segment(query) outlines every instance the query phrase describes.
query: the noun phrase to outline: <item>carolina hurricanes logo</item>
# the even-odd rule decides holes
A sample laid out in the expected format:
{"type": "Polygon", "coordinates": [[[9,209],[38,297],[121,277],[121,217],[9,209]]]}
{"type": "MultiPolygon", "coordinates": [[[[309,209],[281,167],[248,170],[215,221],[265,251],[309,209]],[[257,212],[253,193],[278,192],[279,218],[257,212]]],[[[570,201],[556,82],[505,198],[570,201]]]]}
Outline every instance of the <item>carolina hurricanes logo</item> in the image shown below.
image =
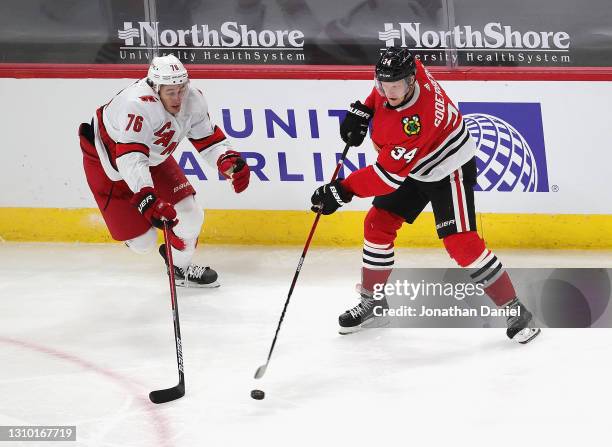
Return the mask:
{"type": "Polygon", "coordinates": [[[159,138],[153,142],[156,145],[160,145],[166,147],[166,149],[160,155],[172,154],[179,142],[171,141],[175,133],[175,131],[171,129],[171,122],[166,122],[159,130],[154,133],[154,135],[159,138]]]}
{"type": "Polygon", "coordinates": [[[405,117],[402,119],[403,131],[409,136],[419,135],[421,128],[420,118],[418,115],[414,115],[411,117],[405,117]]]}

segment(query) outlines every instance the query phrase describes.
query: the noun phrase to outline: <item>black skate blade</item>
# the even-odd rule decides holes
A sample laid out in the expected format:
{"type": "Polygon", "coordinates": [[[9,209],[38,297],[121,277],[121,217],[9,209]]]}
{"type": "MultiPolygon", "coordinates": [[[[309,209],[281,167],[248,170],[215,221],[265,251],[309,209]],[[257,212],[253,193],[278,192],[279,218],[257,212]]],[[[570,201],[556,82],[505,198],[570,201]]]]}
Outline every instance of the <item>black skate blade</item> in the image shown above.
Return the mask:
{"type": "Polygon", "coordinates": [[[179,399],[185,395],[185,386],[179,383],[178,385],[167,389],[159,390],[154,391],[150,392],[149,397],[152,402],[156,404],[166,403],[175,400],[179,399]]]}
{"type": "Polygon", "coordinates": [[[256,371],[254,377],[255,379],[259,379],[263,377],[265,373],[267,368],[267,364],[263,364],[265,365],[261,365],[256,371]]]}
{"type": "Polygon", "coordinates": [[[362,330],[367,329],[384,328],[390,326],[390,321],[389,317],[375,317],[365,321],[359,325],[352,327],[344,327],[340,326],[338,332],[341,335],[348,335],[353,334],[362,330]]]}

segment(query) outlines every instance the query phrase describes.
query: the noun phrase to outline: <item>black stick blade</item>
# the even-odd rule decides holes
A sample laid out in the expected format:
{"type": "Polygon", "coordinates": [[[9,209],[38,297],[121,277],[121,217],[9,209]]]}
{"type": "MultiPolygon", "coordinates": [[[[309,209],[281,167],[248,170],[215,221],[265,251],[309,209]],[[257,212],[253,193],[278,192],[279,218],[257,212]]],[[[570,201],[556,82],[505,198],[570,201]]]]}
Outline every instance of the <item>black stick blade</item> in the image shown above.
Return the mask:
{"type": "Polygon", "coordinates": [[[166,403],[175,400],[179,399],[185,395],[185,386],[179,383],[178,385],[167,389],[153,391],[148,395],[151,401],[156,404],[166,403]]]}
{"type": "Polygon", "coordinates": [[[262,365],[257,369],[255,374],[254,377],[255,379],[259,379],[263,377],[266,371],[267,367],[267,363],[263,365],[262,365]]]}

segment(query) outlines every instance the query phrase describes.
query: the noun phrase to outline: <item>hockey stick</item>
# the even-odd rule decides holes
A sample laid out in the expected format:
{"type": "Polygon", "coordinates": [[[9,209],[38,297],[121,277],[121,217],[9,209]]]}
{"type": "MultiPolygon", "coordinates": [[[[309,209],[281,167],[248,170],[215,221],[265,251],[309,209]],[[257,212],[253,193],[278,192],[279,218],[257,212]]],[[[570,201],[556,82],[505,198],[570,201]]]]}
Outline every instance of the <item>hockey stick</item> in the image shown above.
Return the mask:
{"type": "MultiPolygon", "coordinates": [[[[263,377],[266,371],[270,361],[278,336],[288,305],[301,270],[302,266],[321,215],[321,208],[317,213],[306,242],[296,270],[285,302],[268,355],[266,363],[258,368],[255,373],[255,379],[259,379],[263,377]]],[[[343,164],[350,145],[347,143],[339,160],[330,182],[333,182],[336,178],[343,164]]]]}
{"type": "Polygon", "coordinates": [[[173,319],[176,349],[177,361],[179,377],[179,383],[175,386],[167,389],[152,391],[149,395],[150,400],[156,404],[164,403],[178,399],[184,396],[185,392],[185,384],[183,364],[182,347],[180,329],[178,305],[177,301],[174,268],[171,249],[168,222],[164,221],[163,229],[166,254],[169,277],[171,301],[173,315],[173,319]]]}

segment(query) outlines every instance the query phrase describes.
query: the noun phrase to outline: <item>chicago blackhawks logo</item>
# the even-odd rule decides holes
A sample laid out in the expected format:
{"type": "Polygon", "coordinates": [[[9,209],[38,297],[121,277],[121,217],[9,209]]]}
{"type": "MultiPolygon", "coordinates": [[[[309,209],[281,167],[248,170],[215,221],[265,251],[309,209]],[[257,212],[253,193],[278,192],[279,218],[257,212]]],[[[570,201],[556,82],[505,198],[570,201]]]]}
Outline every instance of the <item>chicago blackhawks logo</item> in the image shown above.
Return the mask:
{"type": "Polygon", "coordinates": [[[414,115],[410,117],[404,117],[402,120],[403,130],[408,136],[412,136],[420,134],[421,126],[420,119],[418,115],[414,115]]]}

